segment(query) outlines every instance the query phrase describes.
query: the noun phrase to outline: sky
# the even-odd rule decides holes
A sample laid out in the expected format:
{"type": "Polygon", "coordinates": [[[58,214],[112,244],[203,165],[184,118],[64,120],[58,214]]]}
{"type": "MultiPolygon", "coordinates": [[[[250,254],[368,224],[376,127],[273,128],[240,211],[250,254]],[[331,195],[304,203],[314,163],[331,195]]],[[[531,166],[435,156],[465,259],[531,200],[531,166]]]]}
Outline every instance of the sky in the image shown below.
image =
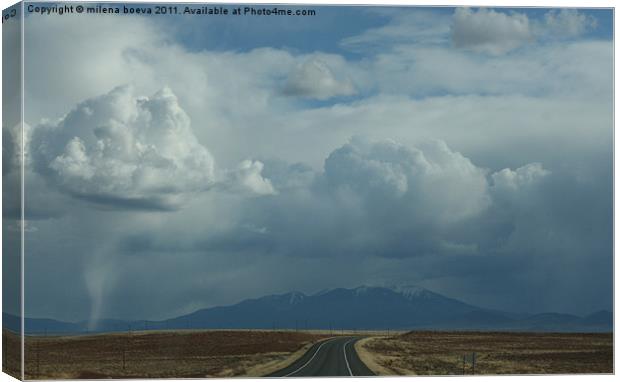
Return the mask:
{"type": "MultiPolygon", "coordinates": [[[[310,17],[195,16],[27,15],[25,22],[26,217],[25,316],[75,321],[105,318],[161,319],[263,295],[293,291],[313,293],[326,288],[366,285],[418,285],[481,307],[532,313],[552,311],[584,315],[613,306],[612,204],[613,48],[611,9],[338,7],[311,7],[318,15],[310,17]]],[[[14,163],[11,150],[3,150],[3,163],[14,163]]],[[[4,166],[5,179],[16,174],[14,166],[4,166]]],[[[16,219],[14,212],[5,211],[5,219],[16,219]]],[[[13,138],[16,129],[4,127],[13,138]]]]}

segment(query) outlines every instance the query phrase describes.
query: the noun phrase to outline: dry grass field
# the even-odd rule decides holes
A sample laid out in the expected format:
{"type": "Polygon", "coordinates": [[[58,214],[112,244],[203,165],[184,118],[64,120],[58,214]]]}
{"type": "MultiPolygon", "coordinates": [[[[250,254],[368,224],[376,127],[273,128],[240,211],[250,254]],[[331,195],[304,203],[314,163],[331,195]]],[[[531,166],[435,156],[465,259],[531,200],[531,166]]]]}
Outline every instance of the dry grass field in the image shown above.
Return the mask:
{"type": "MultiPolygon", "coordinates": [[[[65,379],[82,378],[87,379],[110,378],[189,378],[245,376],[260,376],[285,366],[303,353],[305,346],[328,336],[320,333],[227,330],[215,331],[157,331],[58,337],[50,336],[42,337],[26,336],[26,359],[25,370],[27,379],[65,379]]],[[[5,340],[19,343],[18,336],[5,332],[5,340]]]]}
{"type": "Polygon", "coordinates": [[[378,375],[445,375],[472,374],[474,371],[469,361],[463,369],[463,355],[476,352],[475,374],[558,374],[581,373],[613,373],[613,333],[597,334],[548,333],[472,332],[422,332],[408,333],[390,337],[370,337],[355,345],[362,359],[378,375]]]}
{"type": "Polygon", "coordinates": [[[2,364],[2,371],[16,378],[21,379],[21,344],[18,335],[3,329],[3,334],[2,345],[3,349],[2,364]]]}

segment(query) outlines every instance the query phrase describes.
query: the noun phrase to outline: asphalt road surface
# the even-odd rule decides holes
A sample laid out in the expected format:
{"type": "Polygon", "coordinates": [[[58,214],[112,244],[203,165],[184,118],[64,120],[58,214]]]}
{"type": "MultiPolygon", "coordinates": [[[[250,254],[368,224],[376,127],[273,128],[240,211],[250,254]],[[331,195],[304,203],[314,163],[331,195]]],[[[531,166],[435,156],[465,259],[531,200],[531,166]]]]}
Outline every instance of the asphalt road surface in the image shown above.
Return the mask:
{"type": "Polygon", "coordinates": [[[313,345],[302,357],[289,366],[267,376],[270,377],[295,377],[318,376],[370,376],[374,375],[359,358],[354,348],[354,343],[364,337],[339,337],[325,340],[313,345]]]}

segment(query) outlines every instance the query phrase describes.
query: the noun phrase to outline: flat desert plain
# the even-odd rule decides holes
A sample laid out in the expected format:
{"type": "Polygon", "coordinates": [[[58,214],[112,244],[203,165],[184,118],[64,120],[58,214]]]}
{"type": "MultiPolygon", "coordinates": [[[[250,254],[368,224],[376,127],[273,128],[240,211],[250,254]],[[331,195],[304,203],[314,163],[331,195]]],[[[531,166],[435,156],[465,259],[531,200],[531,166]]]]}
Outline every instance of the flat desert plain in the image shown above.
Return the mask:
{"type": "MultiPolygon", "coordinates": [[[[113,378],[188,378],[247,376],[261,376],[287,366],[303,354],[312,343],[329,336],[322,333],[282,331],[236,330],[182,330],[178,331],[155,331],[72,336],[26,336],[26,357],[25,367],[27,379],[65,379],[82,378],[86,379],[113,378]]],[[[19,343],[19,339],[14,333],[4,332],[5,340],[19,343]]],[[[9,366],[18,371],[18,356],[9,366]]]]}
{"type": "Polygon", "coordinates": [[[525,333],[503,332],[445,332],[419,331],[388,337],[369,337],[357,343],[356,348],[360,357],[376,375],[418,375],[501,374],[559,374],[582,373],[613,373],[613,333],[525,333]],[[471,354],[476,352],[475,368],[471,361],[471,354]]]}

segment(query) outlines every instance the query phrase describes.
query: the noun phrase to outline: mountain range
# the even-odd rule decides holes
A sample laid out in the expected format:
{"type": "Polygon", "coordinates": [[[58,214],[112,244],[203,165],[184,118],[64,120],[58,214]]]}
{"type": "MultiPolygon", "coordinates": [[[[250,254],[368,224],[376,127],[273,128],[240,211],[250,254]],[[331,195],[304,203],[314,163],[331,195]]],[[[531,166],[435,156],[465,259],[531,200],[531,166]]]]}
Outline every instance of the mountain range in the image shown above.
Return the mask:
{"type": "MultiPolygon", "coordinates": [[[[609,332],[613,330],[613,314],[608,311],[600,311],[584,317],[560,313],[520,314],[482,308],[415,286],[390,288],[361,286],[353,289],[338,288],[325,290],[310,296],[300,292],[292,292],[245,300],[233,305],[201,309],[189,314],[161,321],[137,320],[132,321],[108,319],[99,320],[94,326],[85,321],[73,323],[41,318],[25,318],[26,333],[72,333],[167,329],[325,329],[338,330],[342,329],[405,330],[415,329],[424,330],[483,330],[559,332],[609,332]]],[[[19,317],[4,313],[2,327],[19,332],[19,317]]]]}

